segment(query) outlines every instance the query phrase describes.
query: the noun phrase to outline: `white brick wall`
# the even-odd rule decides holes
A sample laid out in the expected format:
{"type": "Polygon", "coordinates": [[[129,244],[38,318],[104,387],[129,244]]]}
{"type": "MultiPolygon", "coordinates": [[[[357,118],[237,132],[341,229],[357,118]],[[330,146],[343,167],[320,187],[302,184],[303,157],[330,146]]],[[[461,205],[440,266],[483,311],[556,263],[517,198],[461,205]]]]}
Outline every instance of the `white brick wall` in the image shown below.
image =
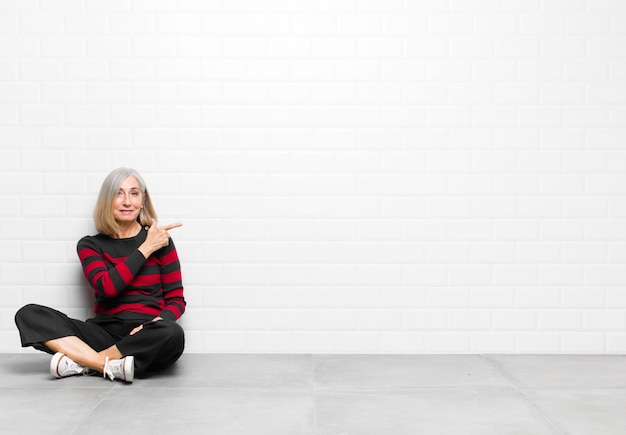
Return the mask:
{"type": "Polygon", "coordinates": [[[0,0],[0,293],[0,352],[20,351],[12,315],[27,302],[45,303],[81,318],[89,315],[91,301],[74,251],[77,239],[94,231],[90,217],[100,182],[116,166],[137,167],[148,181],[163,222],[181,220],[186,225],[173,233],[181,256],[189,309],[183,319],[190,352],[619,353],[626,351],[626,66],[626,2],[619,0],[227,0],[45,0],[0,0]]]}

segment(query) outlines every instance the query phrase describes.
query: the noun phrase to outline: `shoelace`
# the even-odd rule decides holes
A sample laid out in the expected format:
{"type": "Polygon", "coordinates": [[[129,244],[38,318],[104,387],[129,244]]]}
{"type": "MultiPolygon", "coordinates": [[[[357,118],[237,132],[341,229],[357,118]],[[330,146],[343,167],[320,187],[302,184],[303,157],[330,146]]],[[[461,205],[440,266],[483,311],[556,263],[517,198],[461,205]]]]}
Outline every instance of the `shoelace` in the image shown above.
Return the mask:
{"type": "Polygon", "coordinates": [[[64,359],[67,365],[66,367],[66,371],[81,373],[85,374],[83,373],[86,371],[86,367],[79,364],[74,361],[70,358],[66,356],[64,356],[64,357],[60,359],[56,369],[58,375],[61,377],[61,373],[59,371],[61,363],[64,359]]]}

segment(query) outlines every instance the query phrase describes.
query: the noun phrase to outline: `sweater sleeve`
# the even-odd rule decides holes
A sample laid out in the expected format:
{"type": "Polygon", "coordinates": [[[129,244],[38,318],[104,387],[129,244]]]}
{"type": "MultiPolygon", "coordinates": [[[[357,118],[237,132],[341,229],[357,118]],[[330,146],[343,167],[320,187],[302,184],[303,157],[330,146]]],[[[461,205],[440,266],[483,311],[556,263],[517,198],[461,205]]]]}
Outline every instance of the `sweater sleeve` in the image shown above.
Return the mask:
{"type": "Polygon", "coordinates": [[[164,248],[159,260],[161,267],[161,275],[163,290],[164,307],[159,317],[169,320],[176,320],[180,318],[184,312],[186,307],[186,302],[184,297],[180,264],[177,252],[171,237],[168,246],[164,248]]]}
{"type": "Polygon", "coordinates": [[[144,265],[146,260],[142,253],[136,249],[124,259],[111,267],[107,263],[104,253],[99,245],[92,238],[88,236],[83,238],[78,242],[77,249],[85,277],[98,296],[106,298],[111,298],[115,297],[124,291],[144,265]]]}

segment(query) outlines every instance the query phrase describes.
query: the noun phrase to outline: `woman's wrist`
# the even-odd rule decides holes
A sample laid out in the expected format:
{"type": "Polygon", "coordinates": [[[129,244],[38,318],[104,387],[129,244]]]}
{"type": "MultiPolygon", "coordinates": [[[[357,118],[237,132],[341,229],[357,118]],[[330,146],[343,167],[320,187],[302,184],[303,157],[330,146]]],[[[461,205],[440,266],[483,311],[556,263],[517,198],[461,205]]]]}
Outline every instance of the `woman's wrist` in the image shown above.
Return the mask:
{"type": "Polygon", "coordinates": [[[152,253],[152,252],[146,245],[145,247],[145,243],[138,247],[138,249],[145,258],[148,259],[152,253]]]}

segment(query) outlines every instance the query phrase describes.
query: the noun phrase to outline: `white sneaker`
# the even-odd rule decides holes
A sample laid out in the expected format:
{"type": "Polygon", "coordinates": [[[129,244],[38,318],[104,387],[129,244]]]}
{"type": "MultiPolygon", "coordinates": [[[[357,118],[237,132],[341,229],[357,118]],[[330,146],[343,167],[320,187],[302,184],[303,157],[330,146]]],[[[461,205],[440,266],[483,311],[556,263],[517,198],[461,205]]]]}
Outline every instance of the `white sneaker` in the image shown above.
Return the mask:
{"type": "Polygon", "coordinates": [[[50,364],[50,373],[53,377],[58,378],[82,374],[88,374],[89,370],[88,368],[82,365],[77,363],[67,356],[62,353],[58,352],[52,357],[50,364]]]}
{"type": "Polygon", "coordinates": [[[104,379],[108,376],[110,380],[119,379],[129,383],[134,381],[134,356],[127,356],[123,358],[115,360],[109,360],[108,356],[106,359],[103,374],[104,379]]]}

